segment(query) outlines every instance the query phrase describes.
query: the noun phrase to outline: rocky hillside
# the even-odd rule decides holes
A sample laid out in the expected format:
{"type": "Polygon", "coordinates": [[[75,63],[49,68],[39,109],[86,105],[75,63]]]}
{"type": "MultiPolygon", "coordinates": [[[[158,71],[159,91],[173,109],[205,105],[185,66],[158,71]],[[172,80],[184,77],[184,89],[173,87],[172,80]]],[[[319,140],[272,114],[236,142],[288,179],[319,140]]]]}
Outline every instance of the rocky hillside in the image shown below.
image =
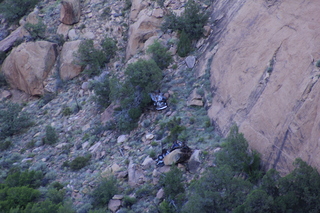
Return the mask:
{"type": "Polygon", "coordinates": [[[88,212],[96,207],[92,201],[92,193],[99,185],[101,178],[116,177],[119,188],[118,194],[109,203],[109,209],[113,212],[125,212],[129,209],[134,212],[157,212],[164,198],[163,187],[158,181],[170,170],[170,165],[177,162],[176,156],[166,160],[164,167],[157,167],[156,157],[177,141],[184,141],[192,150],[193,156],[178,166],[184,171],[189,165],[189,172],[184,172],[183,176],[189,184],[209,167],[215,167],[213,153],[220,149],[222,138],[226,136],[234,123],[238,125],[252,148],[261,152],[265,168],[275,168],[285,174],[293,169],[292,163],[297,156],[319,169],[319,163],[315,156],[318,150],[317,83],[320,72],[318,31],[316,25],[320,20],[317,10],[320,3],[314,1],[266,0],[249,1],[245,0],[231,1],[218,0],[198,2],[202,13],[208,12],[209,18],[200,39],[189,42],[196,48],[186,57],[180,57],[178,45],[182,34],[172,29],[164,29],[163,24],[170,11],[179,15],[185,10],[186,0],[168,1],[135,0],[131,1],[79,0],[51,1],[43,0],[22,18],[12,23],[1,16],[0,50],[2,60],[0,76],[1,107],[6,102],[16,102],[22,105],[22,111],[31,114],[32,126],[23,131],[2,140],[0,160],[1,169],[0,180],[4,181],[13,166],[41,171],[45,174],[45,180],[51,183],[57,181],[61,183],[77,212],[88,212]],[[116,100],[106,109],[98,105],[94,84],[103,81],[105,75],[114,75],[122,83],[126,78],[125,68],[141,59],[151,59],[147,49],[157,40],[167,48],[173,59],[169,66],[162,71],[161,91],[167,99],[168,108],[160,111],[148,109],[137,119],[137,127],[130,131],[121,131],[107,126],[119,108],[116,100]],[[104,63],[98,75],[92,76],[92,64],[79,63],[77,53],[84,41],[92,41],[95,48],[99,51],[105,38],[110,38],[116,41],[117,50],[114,57],[104,63]],[[54,142],[48,142],[48,125],[58,134],[54,142]],[[79,158],[87,162],[80,168],[73,166],[79,158]],[[124,197],[137,200],[125,207],[124,197]],[[5,77],[7,84],[2,83],[5,77]]]}
{"type": "MultiPolygon", "coordinates": [[[[181,129],[178,139],[184,141],[192,150],[193,155],[188,161],[190,170],[183,175],[190,181],[207,167],[212,165],[212,155],[221,138],[214,131],[207,116],[206,108],[210,105],[210,84],[207,73],[202,77],[196,77],[194,69],[198,51],[185,58],[176,55],[178,34],[171,30],[163,32],[160,28],[166,14],[170,9],[179,15],[184,9],[186,2],[174,1],[157,2],[153,1],[85,1],[71,0],[62,2],[52,1],[41,1],[34,10],[12,26],[3,19],[5,33],[0,43],[0,50],[6,53],[1,68],[1,73],[9,84],[1,87],[2,111],[4,102],[17,102],[23,106],[22,111],[30,115],[33,125],[20,133],[1,140],[1,182],[8,175],[13,165],[45,173],[45,179],[51,183],[57,181],[63,184],[77,212],[87,212],[97,206],[92,206],[92,191],[97,188],[101,178],[116,177],[120,189],[119,196],[110,201],[109,209],[114,212],[118,210],[124,195],[137,199],[132,207],[133,212],[154,211],[163,199],[163,190],[159,182],[164,173],[170,171],[170,165],[177,161],[176,156],[165,160],[165,167],[157,167],[155,159],[165,148],[170,149],[174,141],[168,140],[170,133],[169,124],[181,129]],[[146,110],[141,116],[135,129],[129,132],[110,129],[105,125],[113,118],[112,113],[116,108],[113,103],[106,110],[98,106],[92,85],[111,73],[124,80],[124,71],[128,64],[136,62],[140,58],[151,58],[145,51],[156,39],[167,46],[174,59],[170,66],[164,70],[161,90],[167,98],[168,108],[164,110],[146,110]],[[102,40],[107,37],[116,40],[117,46],[116,56],[102,69],[100,76],[91,76],[84,73],[89,68],[76,62],[76,54],[82,41],[92,40],[97,50],[102,40]],[[78,159],[89,160],[84,168],[73,168],[72,163],[78,159]],[[57,134],[57,138],[52,136],[48,139],[48,125],[57,134]],[[33,28],[27,28],[33,23],[33,28]],[[46,29],[40,27],[44,25],[46,29]]],[[[204,31],[204,35],[197,45],[198,48],[202,47],[211,31],[208,24],[204,31]]],[[[210,3],[201,5],[201,10],[205,11],[209,9],[210,3]]],[[[186,168],[181,163],[180,168],[186,168]]]]}

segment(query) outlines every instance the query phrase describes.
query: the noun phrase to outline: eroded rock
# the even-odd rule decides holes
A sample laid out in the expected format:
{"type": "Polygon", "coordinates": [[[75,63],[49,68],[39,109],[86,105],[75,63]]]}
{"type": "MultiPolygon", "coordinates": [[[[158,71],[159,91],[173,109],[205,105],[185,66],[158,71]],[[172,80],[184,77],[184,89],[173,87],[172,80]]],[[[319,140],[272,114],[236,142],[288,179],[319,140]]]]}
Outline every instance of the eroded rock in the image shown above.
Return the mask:
{"type": "Polygon", "coordinates": [[[57,45],[53,43],[45,41],[38,41],[34,42],[23,43],[16,48],[14,48],[10,54],[5,60],[3,64],[2,69],[7,80],[11,87],[19,89],[31,95],[42,95],[44,91],[44,87],[43,82],[48,76],[50,71],[54,64],[57,56],[57,45]]]}
{"type": "Polygon", "coordinates": [[[75,23],[79,22],[80,18],[80,12],[81,14],[80,5],[80,0],[64,0],[61,2],[60,21],[63,23],[69,25],[75,24],[75,23]]]}
{"type": "Polygon", "coordinates": [[[223,135],[227,135],[231,125],[236,122],[252,148],[260,152],[262,159],[265,163],[267,168],[274,168],[284,174],[293,169],[292,162],[298,157],[315,167],[320,168],[320,158],[314,157],[318,155],[320,149],[318,145],[320,134],[319,128],[320,118],[318,111],[320,100],[320,85],[318,81],[319,70],[315,67],[313,61],[320,60],[320,41],[318,37],[320,30],[317,26],[320,21],[320,14],[317,9],[320,5],[320,1],[292,1],[288,0],[276,1],[270,6],[263,0],[256,1],[246,1],[232,20],[219,20],[222,24],[230,21],[221,35],[220,45],[210,65],[211,69],[211,85],[215,88],[213,101],[208,113],[223,135]],[[269,69],[271,59],[273,62],[272,69],[269,69]]]}
{"type": "Polygon", "coordinates": [[[132,56],[138,52],[136,51],[143,49],[144,45],[144,42],[148,40],[151,37],[157,35],[157,30],[160,28],[161,24],[161,19],[159,19],[153,16],[149,16],[148,13],[147,9],[140,11],[137,21],[130,25],[129,30],[129,36],[128,43],[126,51],[126,59],[128,59],[132,56]]]}
{"type": "Polygon", "coordinates": [[[76,41],[65,42],[61,51],[60,60],[60,76],[63,81],[69,80],[79,75],[84,69],[84,67],[79,65],[76,63],[76,59],[74,55],[78,50],[79,46],[81,42],[80,40],[76,40],[76,41]]]}

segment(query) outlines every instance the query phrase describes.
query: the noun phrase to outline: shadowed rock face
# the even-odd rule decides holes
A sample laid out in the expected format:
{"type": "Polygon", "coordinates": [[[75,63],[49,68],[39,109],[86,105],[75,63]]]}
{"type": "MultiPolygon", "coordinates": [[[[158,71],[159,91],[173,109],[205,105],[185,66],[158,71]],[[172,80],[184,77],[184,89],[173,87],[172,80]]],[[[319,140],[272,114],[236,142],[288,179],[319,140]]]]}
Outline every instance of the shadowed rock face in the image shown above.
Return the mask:
{"type": "MultiPolygon", "coordinates": [[[[319,143],[320,133],[320,115],[318,111],[320,104],[320,84],[319,79],[320,69],[314,65],[320,58],[320,14],[318,10],[320,6],[320,1],[306,0],[283,0],[273,1],[257,0],[255,1],[241,1],[241,4],[234,4],[229,6],[236,8],[231,15],[226,13],[218,22],[215,36],[210,43],[218,42],[218,49],[213,53],[210,47],[197,65],[199,71],[209,63],[211,70],[211,83],[213,90],[213,101],[208,113],[214,123],[223,135],[227,135],[230,127],[233,123],[237,124],[249,142],[250,146],[260,152],[267,168],[275,168],[284,174],[291,170],[294,159],[298,157],[320,169],[320,158],[316,156],[320,151],[319,143]],[[219,27],[219,22],[226,23],[219,27]]],[[[221,5],[223,1],[216,1],[217,5],[221,5]]],[[[215,16],[219,16],[217,10],[215,16]]]]}

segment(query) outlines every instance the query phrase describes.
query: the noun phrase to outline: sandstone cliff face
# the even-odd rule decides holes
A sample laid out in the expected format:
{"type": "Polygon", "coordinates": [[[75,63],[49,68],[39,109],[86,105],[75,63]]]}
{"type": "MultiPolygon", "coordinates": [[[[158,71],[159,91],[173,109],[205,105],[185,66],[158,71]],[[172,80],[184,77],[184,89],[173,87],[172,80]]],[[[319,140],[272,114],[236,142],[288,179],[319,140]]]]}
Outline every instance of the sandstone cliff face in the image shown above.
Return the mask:
{"type": "MultiPolygon", "coordinates": [[[[210,68],[213,99],[208,113],[214,123],[223,135],[227,135],[229,128],[235,122],[244,134],[252,148],[260,152],[267,168],[275,168],[283,173],[287,172],[292,169],[292,162],[298,157],[320,169],[319,147],[320,137],[320,116],[317,111],[320,106],[320,82],[318,82],[320,71],[314,64],[320,59],[320,14],[318,10],[320,6],[320,1],[306,0],[283,0],[273,1],[257,0],[255,1],[240,1],[230,6],[229,12],[222,15],[216,10],[213,16],[218,24],[215,28],[215,35],[212,39],[211,48],[207,48],[206,54],[202,57],[202,67],[207,62],[210,68]],[[213,42],[218,43],[218,48],[213,48],[213,42]]],[[[216,1],[217,7],[223,8],[223,1],[216,1]]]]}

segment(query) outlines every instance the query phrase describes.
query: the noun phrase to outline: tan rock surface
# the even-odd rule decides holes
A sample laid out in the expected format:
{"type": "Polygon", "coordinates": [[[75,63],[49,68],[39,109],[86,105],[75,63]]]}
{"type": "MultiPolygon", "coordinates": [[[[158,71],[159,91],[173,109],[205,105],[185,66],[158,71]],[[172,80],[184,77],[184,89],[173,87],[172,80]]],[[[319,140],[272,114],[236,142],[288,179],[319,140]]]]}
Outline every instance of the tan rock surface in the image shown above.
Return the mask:
{"type": "Polygon", "coordinates": [[[79,46],[81,42],[80,40],[76,40],[76,41],[65,42],[61,51],[60,60],[61,63],[60,68],[60,76],[63,81],[69,80],[77,76],[78,75],[83,71],[84,67],[81,66],[76,64],[75,61],[74,52],[75,54],[78,50],[79,46]]]}
{"type": "Polygon", "coordinates": [[[81,11],[80,8],[80,0],[64,0],[61,2],[60,21],[63,23],[69,25],[75,24],[75,23],[79,22],[80,18],[81,11]]]}
{"type": "Polygon", "coordinates": [[[256,0],[258,1],[246,1],[224,30],[219,41],[219,47],[211,63],[211,83],[215,90],[212,105],[208,113],[223,135],[227,135],[230,126],[235,122],[248,140],[251,147],[259,151],[268,168],[275,168],[284,174],[292,169],[292,163],[295,158],[300,157],[305,161],[320,169],[320,160],[317,156],[320,150],[319,146],[320,130],[320,120],[318,109],[320,102],[319,92],[320,86],[318,80],[320,72],[315,63],[320,57],[320,28],[316,26],[320,23],[320,14],[317,10],[320,6],[320,1],[304,0],[290,1],[292,0],[270,1],[256,0]],[[270,61],[273,61],[273,68],[267,72],[270,61]]]}
{"type": "Polygon", "coordinates": [[[0,51],[8,51],[14,44],[17,40],[22,39],[25,35],[29,35],[29,33],[23,28],[25,27],[20,26],[15,30],[8,36],[4,39],[0,41],[0,51]]]}
{"type": "Polygon", "coordinates": [[[12,88],[16,88],[21,90],[31,95],[39,95],[43,94],[44,88],[43,81],[46,79],[54,64],[57,56],[56,44],[45,41],[39,41],[33,42],[23,43],[16,48],[13,49],[10,54],[3,63],[2,70],[8,82],[12,88]]]}
{"type": "Polygon", "coordinates": [[[147,9],[140,11],[137,21],[130,25],[129,30],[129,36],[128,43],[126,51],[126,59],[128,59],[133,55],[135,54],[144,47],[144,43],[151,37],[157,35],[157,31],[161,25],[161,20],[163,19],[159,19],[153,16],[149,16],[148,14],[148,10],[147,9]]]}

